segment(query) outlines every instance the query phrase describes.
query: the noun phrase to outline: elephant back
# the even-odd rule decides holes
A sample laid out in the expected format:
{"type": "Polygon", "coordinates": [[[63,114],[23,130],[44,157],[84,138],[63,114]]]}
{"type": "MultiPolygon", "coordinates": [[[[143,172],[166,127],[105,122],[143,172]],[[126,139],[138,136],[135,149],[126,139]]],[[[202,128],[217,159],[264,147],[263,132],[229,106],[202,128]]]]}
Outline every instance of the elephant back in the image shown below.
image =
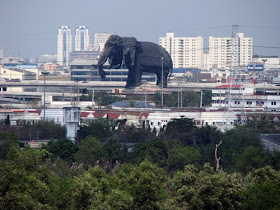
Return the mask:
{"type": "Polygon", "coordinates": [[[167,51],[160,46],[154,43],[148,42],[140,42],[138,45],[137,52],[138,50],[138,61],[141,67],[142,66],[146,66],[153,67],[151,66],[158,67],[162,67],[162,57],[164,58],[163,61],[164,67],[166,68],[170,68],[170,57],[167,51]]]}

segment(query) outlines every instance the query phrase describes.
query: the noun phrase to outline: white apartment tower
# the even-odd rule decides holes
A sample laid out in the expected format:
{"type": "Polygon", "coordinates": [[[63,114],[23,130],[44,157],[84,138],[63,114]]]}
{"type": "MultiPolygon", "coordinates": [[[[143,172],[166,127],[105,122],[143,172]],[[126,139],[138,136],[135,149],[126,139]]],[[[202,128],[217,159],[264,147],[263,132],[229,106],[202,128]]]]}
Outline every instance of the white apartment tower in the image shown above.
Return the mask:
{"type": "Polygon", "coordinates": [[[167,32],[166,37],[160,37],[159,41],[159,45],[166,49],[167,51],[171,56],[173,63],[173,68],[197,68],[202,69],[203,67],[203,38],[199,36],[197,37],[176,37],[175,38],[174,33],[168,33],[167,32]]]}
{"type": "Polygon", "coordinates": [[[69,67],[69,52],[73,51],[72,50],[72,40],[71,29],[67,26],[61,26],[58,31],[57,42],[57,63],[65,67],[69,67]]]}
{"type": "Polygon", "coordinates": [[[80,26],[76,29],[75,34],[75,51],[87,51],[89,47],[90,42],[90,38],[88,28],[87,28],[84,26],[80,26]]]}
{"type": "Polygon", "coordinates": [[[95,36],[95,46],[98,47],[100,52],[102,52],[106,42],[110,36],[114,34],[115,33],[96,33],[95,36]]]}
{"type": "Polygon", "coordinates": [[[216,68],[221,69],[229,69],[234,67],[243,66],[247,66],[251,61],[252,63],[253,52],[252,48],[253,42],[252,38],[244,37],[244,33],[236,33],[236,37],[224,37],[222,38],[209,36],[209,52],[208,69],[216,68]]]}

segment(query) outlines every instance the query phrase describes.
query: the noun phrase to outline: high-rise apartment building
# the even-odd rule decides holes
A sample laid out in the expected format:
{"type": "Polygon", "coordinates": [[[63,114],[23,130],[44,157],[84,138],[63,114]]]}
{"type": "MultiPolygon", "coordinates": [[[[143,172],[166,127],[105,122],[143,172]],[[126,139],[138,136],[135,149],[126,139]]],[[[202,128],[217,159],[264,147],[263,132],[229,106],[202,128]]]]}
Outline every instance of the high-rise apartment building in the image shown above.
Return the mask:
{"type": "Polygon", "coordinates": [[[115,33],[96,33],[95,36],[95,46],[98,47],[99,47],[99,51],[102,52],[106,42],[110,36],[114,34],[115,33]]]}
{"type": "Polygon", "coordinates": [[[173,63],[173,68],[197,68],[202,69],[203,67],[203,38],[199,36],[197,37],[176,37],[175,38],[174,33],[168,33],[167,32],[166,37],[160,37],[159,41],[159,45],[166,49],[167,51],[171,56],[173,63]]]}
{"type": "Polygon", "coordinates": [[[90,42],[90,38],[88,28],[87,28],[84,26],[80,26],[76,29],[75,34],[75,51],[84,51],[88,50],[88,49],[90,42]]]}
{"type": "Polygon", "coordinates": [[[208,69],[215,68],[223,69],[227,69],[234,68],[238,66],[246,66],[252,61],[253,53],[253,42],[252,38],[244,37],[244,33],[236,33],[236,37],[224,37],[222,38],[209,36],[209,52],[208,69]]]}
{"type": "Polygon", "coordinates": [[[72,40],[71,29],[67,26],[61,26],[58,31],[57,42],[57,63],[65,67],[69,67],[69,52],[73,51],[72,50],[72,40]]]}

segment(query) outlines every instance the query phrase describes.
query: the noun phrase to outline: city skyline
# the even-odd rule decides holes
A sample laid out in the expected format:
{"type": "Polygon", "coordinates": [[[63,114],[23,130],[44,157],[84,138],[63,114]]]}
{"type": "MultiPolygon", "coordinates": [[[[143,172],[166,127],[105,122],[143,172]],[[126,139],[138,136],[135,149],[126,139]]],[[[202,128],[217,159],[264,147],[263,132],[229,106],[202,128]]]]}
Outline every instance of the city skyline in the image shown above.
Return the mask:
{"type": "Polygon", "coordinates": [[[127,0],[116,1],[108,0],[105,5],[100,1],[95,1],[83,0],[78,2],[71,0],[67,1],[55,1],[51,0],[47,3],[33,0],[25,1],[14,0],[2,2],[1,6],[2,10],[0,17],[2,20],[0,31],[0,49],[3,49],[6,56],[38,57],[44,54],[56,54],[57,40],[57,29],[63,25],[68,25],[74,31],[78,26],[85,25],[89,30],[92,38],[94,33],[115,33],[121,36],[132,36],[141,41],[148,41],[158,43],[160,37],[164,36],[167,32],[173,32],[179,37],[192,37],[201,36],[204,40],[204,46],[207,50],[209,37],[227,37],[231,36],[232,30],[232,25],[239,25],[239,32],[243,33],[248,37],[254,38],[254,45],[253,54],[264,55],[273,55],[280,56],[280,23],[277,21],[280,17],[278,10],[280,2],[276,0],[272,0],[265,2],[258,0],[238,1],[225,2],[216,0],[212,1],[201,0],[199,1],[177,0],[172,2],[164,0],[162,1],[157,0],[151,1],[144,0],[137,4],[127,0]]]}

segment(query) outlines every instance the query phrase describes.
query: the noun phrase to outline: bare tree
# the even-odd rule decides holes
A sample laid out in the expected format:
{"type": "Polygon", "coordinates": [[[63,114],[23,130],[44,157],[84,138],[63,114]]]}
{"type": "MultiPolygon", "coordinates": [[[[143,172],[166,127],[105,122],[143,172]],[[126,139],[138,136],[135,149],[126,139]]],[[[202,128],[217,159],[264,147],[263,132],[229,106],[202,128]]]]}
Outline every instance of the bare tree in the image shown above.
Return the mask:
{"type": "Polygon", "coordinates": [[[219,144],[215,144],[215,154],[216,168],[216,172],[219,172],[220,164],[219,165],[220,159],[222,157],[218,157],[217,153],[218,147],[222,144],[222,140],[220,140],[219,144]]]}

